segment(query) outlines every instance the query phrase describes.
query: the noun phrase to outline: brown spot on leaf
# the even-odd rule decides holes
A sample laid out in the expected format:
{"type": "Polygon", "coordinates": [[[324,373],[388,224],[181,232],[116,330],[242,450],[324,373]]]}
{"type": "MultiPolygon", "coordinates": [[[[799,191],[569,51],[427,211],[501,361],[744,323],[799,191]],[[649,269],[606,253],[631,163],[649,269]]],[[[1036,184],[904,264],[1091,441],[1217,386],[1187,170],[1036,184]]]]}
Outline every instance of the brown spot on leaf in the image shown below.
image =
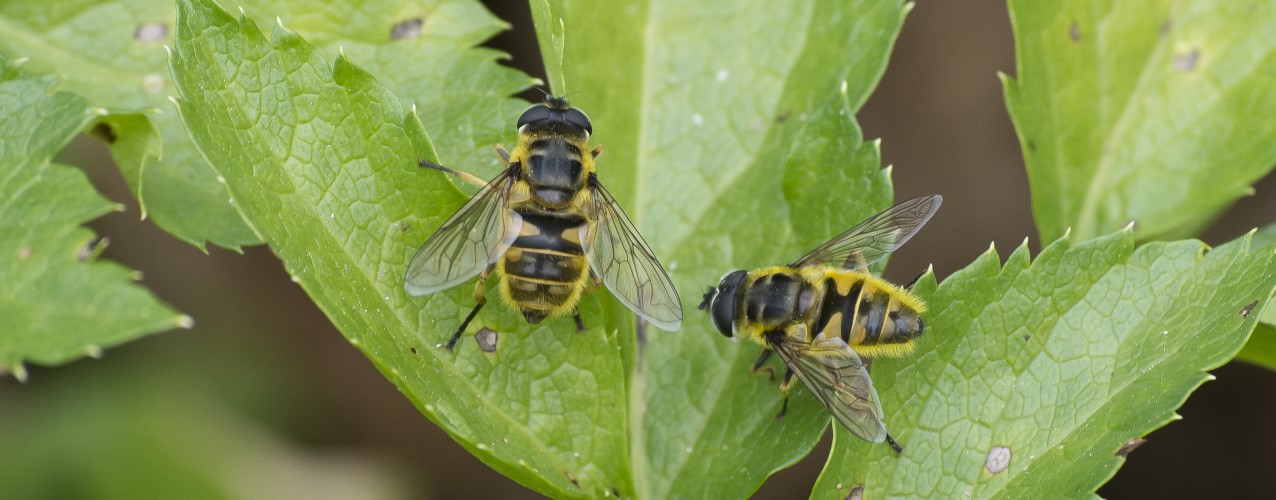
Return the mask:
{"type": "Polygon", "coordinates": [[[89,129],[88,135],[109,144],[115,143],[118,138],[113,128],[108,124],[104,122],[99,122],[89,129]]]}
{"type": "Polygon", "coordinates": [[[620,492],[615,486],[610,489],[610,493],[614,496],[618,498],[622,497],[620,492]]]}
{"type": "Polygon", "coordinates": [[[861,484],[856,484],[845,497],[846,500],[862,500],[864,493],[864,486],[861,484]]]}
{"type": "Polygon", "coordinates": [[[1158,35],[1161,37],[1167,36],[1171,31],[1173,27],[1173,23],[1172,18],[1167,18],[1161,25],[1158,31],[1158,35]]]}
{"type": "Polygon", "coordinates": [[[1140,446],[1146,442],[1146,439],[1138,438],[1132,438],[1124,444],[1116,451],[1115,456],[1124,458],[1140,446]]]}
{"type": "Polygon", "coordinates": [[[985,468],[990,474],[997,474],[1004,471],[1009,465],[1012,457],[1011,448],[999,446],[991,448],[986,457],[985,468]]]}
{"type": "Polygon", "coordinates": [[[579,483],[577,478],[572,472],[568,471],[564,471],[565,475],[569,480],[575,487],[579,488],[579,483]]]}
{"type": "Polygon", "coordinates": [[[1185,72],[1193,70],[1197,65],[1199,59],[1200,53],[1199,49],[1194,48],[1186,53],[1182,53],[1175,55],[1173,62],[1173,67],[1176,71],[1185,72]]]}
{"type": "Polygon", "coordinates": [[[779,114],[775,117],[775,124],[782,124],[788,121],[790,116],[790,113],[786,111],[779,114]]]}
{"type": "Polygon", "coordinates": [[[410,347],[410,352],[415,355],[419,354],[417,349],[414,347],[410,347]]]}
{"type": "Polygon", "coordinates": [[[481,350],[485,352],[491,353],[496,351],[498,342],[498,333],[495,331],[485,327],[482,327],[475,335],[475,340],[481,350]]]}
{"type": "Polygon", "coordinates": [[[1069,26],[1068,35],[1071,41],[1075,42],[1079,42],[1081,38],[1081,34],[1079,24],[1077,20],[1073,20],[1069,26]]]}
{"type": "Polygon", "coordinates": [[[1248,318],[1249,316],[1259,303],[1258,301],[1255,301],[1243,307],[1240,311],[1240,315],[1244,318],[1248,318]]]}
{"type": "Polygon", "coordinates": [[[17,251],[17,256],[19,260],[24,260],[30,257],[32,252],[30,247],[22,247],[17,251]]]}
{"type": "Polygon", "coordinates": [[[418,17],[405,20],[397,24],[392,28],[391,35],[392,40],[412,39],[420,37],[421,29],[423,25],[423,19],[418,17]]]}

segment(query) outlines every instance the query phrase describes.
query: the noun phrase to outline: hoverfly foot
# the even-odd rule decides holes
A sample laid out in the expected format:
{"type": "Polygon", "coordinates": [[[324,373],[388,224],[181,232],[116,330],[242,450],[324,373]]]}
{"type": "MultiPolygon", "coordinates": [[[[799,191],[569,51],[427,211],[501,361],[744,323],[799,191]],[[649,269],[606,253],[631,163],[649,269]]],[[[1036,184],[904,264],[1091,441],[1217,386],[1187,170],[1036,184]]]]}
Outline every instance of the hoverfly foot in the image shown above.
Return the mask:
{"type": "Polygon", "coordinates": [[[886,440],[888,444],[893,450],[897,456],[901,455],[903,450],[902,446],[897,443],[891,435],[887,434],[886,436],[886,440]]]}
{"type": "Polygon", "coordinates": [[[573,316],[576,326],[578,332],[583,332],[587,330],[587,328],[584,324],[579,314],[578,313],[573,316]]]}

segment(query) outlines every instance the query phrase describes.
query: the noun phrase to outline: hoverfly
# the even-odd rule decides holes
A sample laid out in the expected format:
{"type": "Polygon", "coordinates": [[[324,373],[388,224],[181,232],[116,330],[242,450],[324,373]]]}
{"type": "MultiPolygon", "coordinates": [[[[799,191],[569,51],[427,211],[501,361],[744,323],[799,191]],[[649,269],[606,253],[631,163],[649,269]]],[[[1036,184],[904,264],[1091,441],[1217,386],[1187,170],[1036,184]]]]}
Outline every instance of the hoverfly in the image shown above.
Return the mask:
{"type": "Polygon", "coordinates": [[[907,200],[860,223],[787,266],[731,271],[706,293],[699,309],[709,311],[715,328],[728,338],[740,334],[766,347],[750,370],[753,374],[771,369],[762,367],[773,352],[778,353],[788,367],[780,388],[785,398],[781,416],[787,408],[788,392],[795,374],[845,429],[870,442],[887,441],[897,453],[903,451],[883,426],[881,404],[861,357],[902,356],[911,353],[924,329],[925,304],[908,290],[912,285],[902,288],[870,274],[867,267],[902,246],[935,214],[943,197],[933,195],[907,200]]]}
{"type": "Polygon", "coordinates": [[[415,253],[404,276],[406,291],[415,296],[446,290],[479,274],[474,294],[477,303],[446,344],[449,351],[486,302],[485,284],[493,272],[497,275],[499,293],[505,303],[518,310],[529,323],[535,324],[550,316],[572,313],[579,331],[585,329],[576,307],[582,294],[602,283],[637,316],[667,331],[678,330],[683,316],[679,296],[655,255],[596,176],[594,159],[602,153],[602,146],[587,150],[592,126],[587,116],[563,99],[547,95],[546,102],[529,107],[518,119],[518,145],[511,153],[498,146],[494,148],[506,166],[494,179],[486,183],[472,175],[423,161],[422,165],[450,173],[482,188],[452,216],[415,253]]]}

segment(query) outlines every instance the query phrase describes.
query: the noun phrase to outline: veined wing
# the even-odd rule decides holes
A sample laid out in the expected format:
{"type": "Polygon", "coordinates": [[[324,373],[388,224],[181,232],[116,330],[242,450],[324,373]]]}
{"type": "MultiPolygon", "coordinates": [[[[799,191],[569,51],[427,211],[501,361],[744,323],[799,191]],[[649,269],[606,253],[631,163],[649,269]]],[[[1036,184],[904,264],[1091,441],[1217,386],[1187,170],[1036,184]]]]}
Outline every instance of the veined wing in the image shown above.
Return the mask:
{"type": "Polygon", "coordinates": [[[877,262],[906,243],[935,213],[943,201],[940,195],[929,195],[908,200],[869,218],[830,240],[793,263],[792,267],[823,265],[839,268],[854,269],[877,262]]]}
{"type": "Polygon", "coordinates": [[[450,288],[475,276],[500,257],[518,236],[522,222],[521,215],[508,209],[508,195],[513,182],[512,169],[507,169],[486,185],[455,213],[424,243],[411,260],[404,278],[406,290],[413,295],[424,295],[450,288]]]}
{"type": "Polygon", "coordinates": [[[789,336],[774,347],[781,357],[808,389],[813,393],[840,424],[857,436],[871,442],[881,442],[887,438],[887,432],[881,418],[883,414],[878,396],[872,384],[867,370],[858,356],[841,338],[818,338],[812,342],[789,336]]]}
{"type": "Polygon", "coordinates": [[[618,300],[648,322],[667,331],[676,331],[680,327],[683,316],[680,299],[669,277],[649,247],[612,197],[598,181],[591,177],[589,187],[592,193],[592,221],[581,228],[581,239],[591,268],[618,300]]]}

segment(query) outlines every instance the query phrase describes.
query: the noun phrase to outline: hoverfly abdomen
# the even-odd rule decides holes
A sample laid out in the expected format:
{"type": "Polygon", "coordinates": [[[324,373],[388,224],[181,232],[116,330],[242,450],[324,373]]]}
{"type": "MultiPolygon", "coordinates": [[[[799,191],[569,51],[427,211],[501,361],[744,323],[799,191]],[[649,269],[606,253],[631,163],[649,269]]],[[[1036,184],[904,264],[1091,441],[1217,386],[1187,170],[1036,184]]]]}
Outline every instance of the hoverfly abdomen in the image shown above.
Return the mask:
{"type": "Polygon", "coordinates": [[[822,283],[824,294],[816,324],[815,332],[834,332],[848,344],[853,344],[852,333],[857,315],[856,310],[863,284],[863,280],[854,280],[844,294],[842,290],[848,287],[839,287],[837,277],[828,277],[822,283]]]}
{"type": "Polygon", "coordinates": [[[901,356],[914,350],[913,342],[921,335],[922,327],[919,308],[923,306],[904,291],[875,277],[856,272],[839,271],[837,277],[827,280],[831,283],[838,279],[855,280],[847,295],[840,294],[835,287],[829,287],[822,305],[820,325],[825,328],[833,328],[836,319],[840,320],[838,332],[843,340],[863,356],[901,356]]]}
{"type": "Polygon", "coordinates": [[[579,237],[579,227],[585,221],[577,217],[554,217],[523,212],[523,224],[517,237],[502,259],[501,272],[506,278],[502,281],[501,292],[511,303],[520,304],[525,319],[531,323],[536,323],[557,312],[566,304],[575,304],[583,287],[588,266],[579,237]]]}

